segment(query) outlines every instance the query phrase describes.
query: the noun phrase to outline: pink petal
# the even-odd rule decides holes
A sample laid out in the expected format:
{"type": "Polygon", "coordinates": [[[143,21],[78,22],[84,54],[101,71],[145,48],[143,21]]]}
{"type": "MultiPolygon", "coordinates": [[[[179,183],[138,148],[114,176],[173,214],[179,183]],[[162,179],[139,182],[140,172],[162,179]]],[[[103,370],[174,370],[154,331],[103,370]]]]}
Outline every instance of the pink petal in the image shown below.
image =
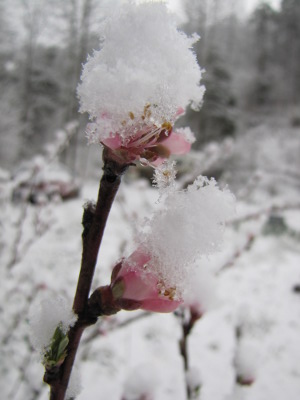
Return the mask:
{"type": "Polygon", "coordinates": [[[141,248],[139,248],[136,250],[127,258],[126,263],[128,265],[135,266],[136,268],[144,270],[144,266],[151,260],[151,256],[143,249],[141,248]]]}
{"type": "Polygon", "coordinates": [[[181,154],[185,154],[189,152],[191,148],[191,143],[190,143],[185,139],[183,135],[173,132],[163,141],[163,146],[167,147],[171,154],[175,154],[179,155],[181,154]]]}
{"type": "Polygon", "coordinates": [[[165,158],[160,157],[159,156],[156,160],[151,162],[151,166],[152,165],[156,167],[162,164],[165,160],[165,158]]]}
{"type": "Polygon", "coordinates": [[[182,304],[181,300],[160,299],[148,299],[144,301],[143,302],[141,308],[148,311],[165,313],[169,312],[173,312],[175,310],[182,304]]]}
{"type": "Polygon", "coordinates": [[[167,297],[162,296],[158,288],[158,280],[156,276],[146,264],[151,260],[151,257],[143,247],[140,247],[125,260],[122,260],[116,267],[118,269],[111,283],[112,290],[116,292],[115,294],[121,308],[130,310],[139,308],[150,311],[157,312],[172,312],[183,302],[180,300],[173,300],[167,297]]]}
{"type": "Polygon", "coordinates": [[[147,273],[147,276],[136,271],[132,271],[127,273],[127,274],[123,276],[123,280],[125,285],[125,289],[122,297],[125,299],[129,299],[141,301],[147,298],[157,297],[158,294],[157,289],[157,279],[152,275],[147,273]]]}
{"type": "Polygon", "coordinates": [[[149,297],[157,296],[157,284],[158,282],[156,276],[150,272],[146,270],[146,265],[151,259],[150,255],[145,252],[142,248],[138,248],[137,250],[130,255],[127,259],[122,262],[122,265],[113,283],[114,284],[116,280],[122,279],[125,285],[125,289],[122,297],[127,299],[138,300],[143,300],[149,297]]]}
{"type": "Polygon", "coordinates": [[[185,109],[181,107],[179,107],[176,112],[175,116],[179,116],[184,114],[185,113],[185,109]]]}
{"type": "Polygon", "coordinates": [[[117,136],[112,137],[102,140],[102,144],[103,144],[113,150],[117,149],[121,147],[122,143],[121,139],[119,135],[115,135],[117,136]]]}

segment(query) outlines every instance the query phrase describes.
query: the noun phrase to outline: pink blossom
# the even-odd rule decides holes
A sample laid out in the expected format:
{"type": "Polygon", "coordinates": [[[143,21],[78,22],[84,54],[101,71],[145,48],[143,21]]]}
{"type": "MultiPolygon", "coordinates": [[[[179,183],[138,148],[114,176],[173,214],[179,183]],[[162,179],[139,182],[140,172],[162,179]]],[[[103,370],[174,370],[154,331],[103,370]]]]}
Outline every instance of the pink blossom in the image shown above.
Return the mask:
{"type": "MultiPolygon", "coordinates": [[[[167,122],[163,123],[161,127],[157,127],[155,124],[143,121],[128,126],[125,137],[118,133],[113,134],[108,138],[102,139],[101,143],[112,150],[114,154],[119,160],[127,162],[133,162],[140,160],[155,165],[159,165],[172,154],[176,154],[179,155],[188,153],[191,148],[191,141],[187,139],[184,135],[174,132],[171,123],[167,122]]],[[[132,118],[134,118],[133,114],[131,112],[132,118]]]]}
{"type": "Polygon", "coordinates": [[[151,257],[144,249],[139,248],[128,258],[115,266],[112,275],[111,288],[115,301],[121,308],[129,310],[140,309],[156,312],[172,312],[182,303],[182,299],[176,299],[176,288],[167,288],[158,278],[152,270],[150,265],[151,257]]]}

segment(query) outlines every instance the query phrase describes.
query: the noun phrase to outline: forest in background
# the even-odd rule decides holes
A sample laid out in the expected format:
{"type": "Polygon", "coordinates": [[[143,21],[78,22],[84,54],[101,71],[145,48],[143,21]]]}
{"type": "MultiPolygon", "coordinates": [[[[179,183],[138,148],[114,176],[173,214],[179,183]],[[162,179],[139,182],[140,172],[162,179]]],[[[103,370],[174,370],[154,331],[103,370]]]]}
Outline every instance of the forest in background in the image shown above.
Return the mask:
{"type": "MultiPolygon", "coordinates": [[[[74,175],[83,177],[88,173],[86,159],[88,152],[84,131],[86,117],[78,113],[76,89],[80,76],[81,66],[93,49],[100,47],[96,28],[103,19],[112,3],[107,0],[46,0],[40,1],[24,0],[0,1],[0,77],[2,89],[0,97],[0,158],[2,168],[10,169],[44,150],[45,143],[53,142],[55,132],[66,127],[71,122],[77,122],[69,147],[62,153],[62,160],[71,170],[74,175]]],[[[205,69],[204,80],[206,91],[203,107],[198,114],[190,110],[179,122],[183,125],[190,125],[197,138],[194,148],[200,150],[210,141],[221,141],[227,137],[242,135],[247,127],[270,115],[288,114],[291,125],[300,125],[300,117],[297,113],[300,97],[300,22],[300,4],[298,0],[282,0],[280,10],[274,10],[266,3],[261,3],[247,19],[237,16],[234,0],[226,2],[227,9],[225,14],[220,0],[184,0],[183,5],[188,21],[181,28],[189,34],[196,32],[202,37],[195,49],[201,67],[205,69]]]]}

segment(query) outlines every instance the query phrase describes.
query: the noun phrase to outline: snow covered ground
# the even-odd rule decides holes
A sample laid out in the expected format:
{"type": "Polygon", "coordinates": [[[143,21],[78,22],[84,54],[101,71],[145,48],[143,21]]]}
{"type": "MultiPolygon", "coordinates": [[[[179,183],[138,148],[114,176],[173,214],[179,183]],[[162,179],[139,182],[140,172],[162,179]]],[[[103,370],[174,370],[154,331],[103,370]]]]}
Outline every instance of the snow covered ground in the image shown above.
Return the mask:
{"type": "MultiPolygon", "coordinates": [[[[300,396],[300,212],[297,190],[286,189],[275,194],[267,191],[256,192],[255,201],[238,201],[236,219],[228,224],[222,253],[199,261],[199,269],[210,274],[212,306],[195,325],[188,339],[189,363],[201,385],[198,400],[298,400],[300,396]]],[[[81,226],[82,206],[85,200],[95,198],[98,184],[93,181],[83,187],[80,198],[64,202],[53,202],[38,206],[23,203],[13,204],[8,200],[9,190],[1,192],[1,214],[0,327],[0,376],[1,398],[17,400],[48,399],[48,387],[42,384],[43,368],[31,344],[32,340],[28,320],[29,312],[41,298],[61,295],[71,304],[76,285],[81,255],[81,226]]],[[[82,390],[77,400],[95,399],[128,400],[184,400],[186,395],[183,361],[179,351],[179,342],[182,332],[179,318],[172,314],[155,314],[137,311],[123,312],[99,322],[85,332],[77,359],[73,385],[78,384],[80,374],[82,390]]],[[[144,181],[139,180],[128,183],[124,182],[112,210],[101,249],[94,283],[95,287],[108,283],[112,266],[123,255],[128,255],[132,249],[134,234],[141,221],[155,206],[159,194],[144,181]]]]}

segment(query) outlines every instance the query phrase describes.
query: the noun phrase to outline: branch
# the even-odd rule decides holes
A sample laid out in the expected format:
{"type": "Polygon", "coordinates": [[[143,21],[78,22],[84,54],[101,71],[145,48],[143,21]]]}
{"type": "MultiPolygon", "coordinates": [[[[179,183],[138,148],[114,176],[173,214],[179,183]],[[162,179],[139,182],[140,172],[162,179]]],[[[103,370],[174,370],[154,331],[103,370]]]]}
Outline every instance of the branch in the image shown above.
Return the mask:
{"type": "Polygon", "coordinates": [[[225,262],[215,275],[217,275],[228,269],[233,266],[236,262],[245,252],[250,251],[254,242],[257,237],[257,235],[253,234],[248,234],[248,235],[245,242],[242,247],[237,250],[236,251],[229,260],[225,262]]]}
{"type": "MultiPolygon", "coordinates": [[[[67,348],[67,355],[62,365],[53,367],[45,372],[44,381],[51,386],[50,400],[64,400],[75,358],[82,334],[85,328],[93,324],[97,321],[97,317],[92,313],[88,304],[88,300],[97,261],[97,258],[108,216],[121,181],[121,177],[130,165],[128,164],[122,164],[117,160],[113,156],[108,148],[104,148],[103,153],[103,159],[104,163],[103,170],[104,172],[100,182],[98,197],[96,205],[89,203],[85,206],[82,223],[84,228],[82,235],[83,248],[81,266],[78,282],[73,305],[74,312],[78,315],[78,319],[75,325],[71,327],[68,333],[69,342],[67,348]]],[[[104,309],[102,315],[106,315],[104,309]]],[[[97,315],[101,315],[100,311],[97,315]]]]}
{"type": "Polygon", "coordinates": [[[202,316],[198,309],[190,306],[186,306],[188,307],[183,307],[174,312],[175,316],[179,318],[181,326],[182,332],[182,336],[179,342],[179,347],[180,353],[183,359],[184,365],[185,376],[186,390],[186,397],[188,400],[193,398],[193,390],[188,383],[186,375],[190,368],[189,364],[188,349],[188,338],[195,324],[202,316]]]}
{"type": "Polygon", "coordinates": [[[300,203],[298,202],[294,202],[296,203],[288,203],[280,205],[274,204],[268,207],[264,208],[252,213],[250,213],[240,217],[234,218],[231,220],[227,221],[227,225],[231,225],[238,224],[249,221],[250,220],[254,220],[259,218],[264,215],[269,215],[277,212],[289,210],[298,209],[300,208],[300,203]]]}
{"type": "Polygon", "coordinates": [[[108,326],[105,330],[101,325],[99,326],[93,331],[91,333],[88,337],[85,337],[82,342],[83,344],[87,344],[96,338],[104,336],[112,332],[125,327],[133,323],[145,318],[153,315],[153,313],[149,312],[142,312],[121,322],[115,321],[111,321],[116,323],[116,324],[108,326]]]}

